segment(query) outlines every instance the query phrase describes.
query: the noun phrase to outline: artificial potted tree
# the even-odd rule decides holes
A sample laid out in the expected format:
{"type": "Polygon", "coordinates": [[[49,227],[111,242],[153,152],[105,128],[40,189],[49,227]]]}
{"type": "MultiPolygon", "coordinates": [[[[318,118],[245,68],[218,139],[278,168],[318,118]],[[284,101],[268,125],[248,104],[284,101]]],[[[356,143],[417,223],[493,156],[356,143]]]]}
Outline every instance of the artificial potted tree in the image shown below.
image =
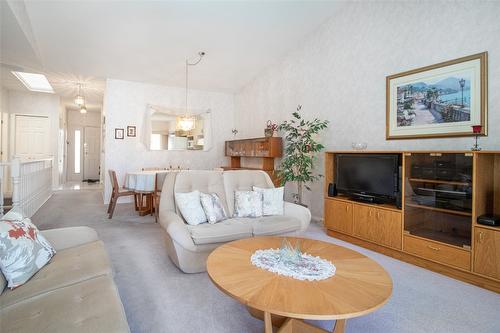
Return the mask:
{"type": "Polygon", "coordinates": [[[284,156],[281,162],[280,168],[278,171],[278,176],[283,186],[288,182],[295,182],[297,187],[297,192],[293,194],[294,201],[299,204],[304,206],[302,193],[304,187],[310,191],[310,183],[319,179],[321,175],[313,173],[314,164],[318,153],[325,147],[316,140],[317,135],[323,130],[327,128],[329,122],[326,120],[320,120],[316,118],[311,121],[303,119],[300,113],[302,106],[298,105],[296,111],[292,113],[292,120],[285,121],[278,126],[278,130],[284,132],[285,144],[284,156]]]}

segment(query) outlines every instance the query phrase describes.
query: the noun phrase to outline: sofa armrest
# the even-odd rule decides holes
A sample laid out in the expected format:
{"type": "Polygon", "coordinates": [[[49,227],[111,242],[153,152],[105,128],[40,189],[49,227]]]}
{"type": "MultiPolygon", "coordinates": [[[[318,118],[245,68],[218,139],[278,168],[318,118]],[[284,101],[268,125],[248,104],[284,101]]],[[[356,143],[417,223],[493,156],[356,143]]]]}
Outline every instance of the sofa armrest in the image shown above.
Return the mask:
{"type": "Polygon", "coordinates": [[[172,239],[173,241],[177,243],[185,249],[190,251],[197,252],[197,247],[193,241],[190,233],[186,225],[180,216],[173,211],[163,211],[159,217],[159,223],[166,231],[172,239]]]}
{"type": "Polygon", "coordinates": [[[310,223],[311,219],[311,213],[309,209],[303,206],[288,202],[284,202],[284,215],[286,216],[290,216],[295,217],[299,219],[301,223],[301,227],[299,231],[300,232],[301,232],[305,231],[308,227],[310,223]]]}
{"type": "Polygon", "coordinates": [[[77,227],[72,227],[60,228],[44,230],[40,231],[41,233],[55,249],[57,251],[69,248],[78,246],[95,241],[99,240],[97,233],[94,229],[84,226],[79,226],[77,227]]]}

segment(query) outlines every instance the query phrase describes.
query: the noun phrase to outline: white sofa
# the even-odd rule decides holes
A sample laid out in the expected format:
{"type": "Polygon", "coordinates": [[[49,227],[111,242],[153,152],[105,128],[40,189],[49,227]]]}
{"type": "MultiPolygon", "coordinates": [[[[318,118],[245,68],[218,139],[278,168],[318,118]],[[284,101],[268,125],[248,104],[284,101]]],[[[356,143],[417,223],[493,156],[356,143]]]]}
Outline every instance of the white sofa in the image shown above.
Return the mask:
{"type": "Polygon", "coordinates": [[[207,193],[216,193],[222,201],[229,216],[233,216],[234,206],[234,190],[252,190],[253,186],[268,188],[275,187],[266,172],[255,170],[223,171],[196,171],[192,170],[168,174],[163,185],[159,209],[159,222],[166,231],[166,238],[169,258],[185,273],[194,273],[206,271],[206,261],[209,253],[222,244],[231,241],[255,236],[276,235],[299,235],[306,230],[310,222],[311,216],[310,211],[305,207],[288,202],[284,203],[284,216],[267,216],[259,218],[231,218],[215,224],[206,223],[195,226],[186,224],[175,203],[174,193],[187,192],[197,190],[207,193]]]}

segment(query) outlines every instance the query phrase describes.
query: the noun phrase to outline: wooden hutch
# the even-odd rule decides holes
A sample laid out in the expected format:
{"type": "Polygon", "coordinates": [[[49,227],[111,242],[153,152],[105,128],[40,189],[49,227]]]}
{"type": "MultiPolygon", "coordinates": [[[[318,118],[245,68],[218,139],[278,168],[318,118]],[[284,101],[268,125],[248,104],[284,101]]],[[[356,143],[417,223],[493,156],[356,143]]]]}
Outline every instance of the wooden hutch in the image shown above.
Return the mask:
{"type": "Polygon", "coordinates": [[[260,138],[256,138],[225,141],[225,156],[230,157],[230,165],[221,167],[226,170],[232,170],[249,169],[262,170],[268,173],[276,186],[278,184],[278,180],[275,174],[275,158],[279,158],[282,157],[282,137],[264,137],[260,138]],[[243,167],[241,161],[242,158],[259,158],[262,160],[261,167],[243,167]]]}
{"type": "Polygon", "coordinates": [[[482,225],[477,223],[477,217],[486,214],[500,214],[500,151],[346,151],[325,153],[325,162],[324,223],[329,235],[393,257],[500,293],[500,227],[482,225]],[[336,154],[398,154],[400,158],[401,207],[391,204],[373,204],[354,201],[349,197],[340,194],[333,197],[328,196],[328,183],[335,183],[336,166],[335,168],[336,154]],[[452,165],[456,170],[457,177],[439,176],[431,171],[420,168],[424,166],[431,166],[441,164],[452,165]],[[450,202],[446,199],[436,200],[436,192],[461,193],[465,197],[460,201],[450,202]]]}

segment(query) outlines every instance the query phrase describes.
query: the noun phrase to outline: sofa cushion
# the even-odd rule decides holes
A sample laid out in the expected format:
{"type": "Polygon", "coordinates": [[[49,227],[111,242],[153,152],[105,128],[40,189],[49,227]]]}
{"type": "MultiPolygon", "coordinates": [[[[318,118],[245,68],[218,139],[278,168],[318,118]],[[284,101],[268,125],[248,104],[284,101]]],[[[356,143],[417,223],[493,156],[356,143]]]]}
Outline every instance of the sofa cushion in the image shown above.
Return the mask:
{"type": "Polygon", "coordinates": [[[11,305],[0,310],[0,320],[2,332],[24,332],[54,333],[105,332],[129,332],[127,321],[118,293],[112,279],[109,275],[104,275],[51,291],[11,305]]]}
{"type": "Polygon", "coordinates": [[[203,209],[200,199],[200,193],[197,189],[196,191],[181,193],[175,193],[175,199],[180,212],[185,221],[190,225],[196,225],[208,222],[207,221],[207,217],[203,209]]]}
{"type": "Polygon", "coordinates": [[[0,267],[4,276],[8,283],[8,288],[15,288],[24,284],[38,271],[51,260],[56,251],[39,231],[29,218],[24,218],[20,215],[11,217],[7,213],[0,221],[0,267]]]}
{"type": "Polygon", "coordinates": [[[262,210],[264,216],[275,215],[284,215],[284,187],[272,188],[262,188],[254,186],[253,189],[254,191],[262,193],[262,210]]]}
{"type": "Polygon", "coordinates": [[[0,297],[0,306],[4,307],[47,292],[101,275],[110,274],[111,272],[110,264],[102,241],[96,241],[94,242],[60,251],[53,257],[52,261],[31,278],[29,282],[13,290],[5,290],[0,297]]]}
{"type": "Polygon", "coordinates": [[[294,217],[288,216],[265,216],[260,218],[253,220],[253,235],[257,236],[272,235],[280,234],[289,232],[293,232],[299,230],[301,226],[300,220],[294,217]]]}
{"type": "Polygon", "coordinates": [[[54,248],[58,251],[68,248],[78,246],[99,240],[97,233],[94,229],[86,226],[78,226],[76,227],[71,227],[59,228],[44,230],[40,231],[43,236],[47,239],[54,248]]]}
{"type": "Polygon", "coordinates": [[[235,191],[252,191],[254,186],[262,188],[273,188],[274,186],[268,174],[263,171],[255,170],[237,170],[233,171],[226,171],[223,173],[224,181],[224,185],[226,196],[226,200],[228,207],[227,213],[232,217],[234,213],[234,201],[235,203],[234,194],[235,191]]]}
{"type": "Polygon", "coordinates": [[[253,219],[243,218],[231,218],[233,219],[228,219],[215,224],[202,224],[195,226],[187,226],[188,230],[189,230],[194,243],[198,245],[205,244],[228,242],[234,240],[252,237],[252,223],[253,219]]]}
{"type": "Polygon", "coordinates": [[[227,215],[223,205],[220,199],[216,193],[200,193],[200,201],[206,216],[209,223],[213,224],[221,221],[227,219],[227,215]]]}
{"type": "Polygon", "coordinates": [[[234,209],[234,217],[252,217],[250,218],[260,217],[263,215],[262,210],[263,206],[262,201],[262,193],[254,191],[235,191],[234,198],[235,198],[234,209]]]}
{"type": "MultiPolygon", "coordinates": [[[[176,193],[189,192],[197,190],[204,193],[216,193],[220,199],[227,213],[227,207],[226,196],[224,186],[223,173],[219,171],[205,170],[189,170],[187,171],[178,172],[175,182],[174,191],[176,193]]],[[[177,206],[175,211],[179,213],[177,206]]]]}

